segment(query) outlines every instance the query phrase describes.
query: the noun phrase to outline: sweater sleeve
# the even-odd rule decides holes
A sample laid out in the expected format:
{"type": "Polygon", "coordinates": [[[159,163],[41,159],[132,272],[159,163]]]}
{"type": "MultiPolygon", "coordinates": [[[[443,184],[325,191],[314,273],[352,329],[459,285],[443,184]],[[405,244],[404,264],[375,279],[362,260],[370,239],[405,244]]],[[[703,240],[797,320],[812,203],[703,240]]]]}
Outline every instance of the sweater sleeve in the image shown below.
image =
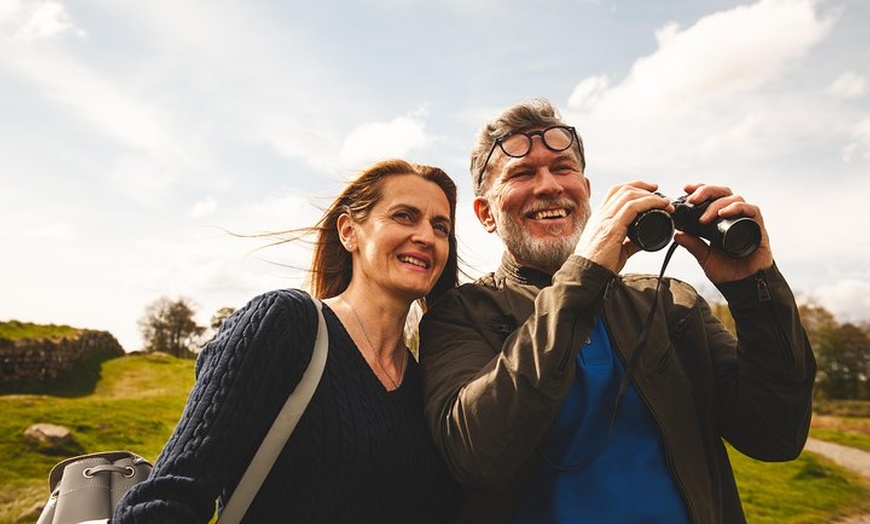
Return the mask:
{"type": "Polygon", "coordinates": [[[204,348],[196,363],[196,380],[180,420],[161,453],[149,478],[129,491],[116,508],[112,522],[116,524],[175,523],[207,523],[214,513],[216,498],[232,492],[284,402],[301,378],[309,362],[317,327],[315,306],[307,294],[297,289],[268,292],[253,299],[225,322],[215,339],[204,348]]]}

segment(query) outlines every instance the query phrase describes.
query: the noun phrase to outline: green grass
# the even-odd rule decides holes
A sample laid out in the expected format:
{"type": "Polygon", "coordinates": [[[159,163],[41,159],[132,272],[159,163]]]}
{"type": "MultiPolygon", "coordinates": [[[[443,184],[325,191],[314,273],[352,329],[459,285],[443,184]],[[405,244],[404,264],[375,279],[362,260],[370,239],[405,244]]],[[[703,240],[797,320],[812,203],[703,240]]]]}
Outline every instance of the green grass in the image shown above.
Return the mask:
{"type": "Polygon", "coordinates": [[[870,482],[836,465],[832,462],[811,453],[805,453],[796,461],[781,463],[764,463],[755,461],[729,449],[741,498],[748,522],[752,524],[820,524],[832,522],[842,516],[870,512],[870,482]]]}
{"type": "Polygon", "coordinates": [[[79,334],[82,330],[65,325],[56,325],[52,324],[44,325],[40,325],[27,322],[21,322],[14,320],[0,322],[0,337],[14,341],[24,339],[51,339],[56,340],[65,337],[73,337],[79,334]]]}
{"type": "Polygon", "coordinates": [[[814,406],[814,412],[811,436],[819,439],[857,448],[870,452],[870,402],[864,401],[832,401],[815,401],[814,406]]]}
{"type": "MultiPolygon", "coordinates": [[[[178,420],[193,381],[194,361],[156,355],[137,355],[117,358],[102,363],[98,382],[89,396],[69,398],[68,383],[59,387],[60,396],[48,394],[34,395],[8,395],[0,396],[0,468],[0,524],[13,524],[35,504],[48,497],[47,475],[53,465],[67,456],[111,449],[129,449],[154,462],[178,420]],[[74,442],[57,454],[47,454],[39,451],[22,436],[28,426],[41,422],[63,425],[72,431],[74,442]]],[[[19,522],[34,522],[36,516],[32,516],[19,522]]]]}
{"type": "MultiPolygon", "coordinates": [[[[38,393],[0,395],[0,489],[0,524],[30,524],[37,519],[29,510],[48,497],[47,477],[52,465],[68,456],[112,449],[129,449],[152,461],[156,459],[179,417],[193,382],[194,361],[162,355],[130,355],[105,361],[97,359],[84,363],[69,377],[52,386],[40,386],[38,393]],[[75,441],[58,454],[45,454],[26,441],[22,433],[29,425],[40,422],[60,424],[71,429],[75,441]]],[[[748,520],[752,524],[806,524],[830,522],[841,516],[870,510],[865,500],[870,500],[870,486],[868,482],[817,456],[807,453],[796,461],[779,464],[759,463],[732,451],[731,455],[748,520]]]]}
{"type": "Polygon", "coordinates": [[[863,450],[870,453],[870,435],[858,432],[845,430],[823,429],[811,429],[810,436],[819,439],[863,450]]]}

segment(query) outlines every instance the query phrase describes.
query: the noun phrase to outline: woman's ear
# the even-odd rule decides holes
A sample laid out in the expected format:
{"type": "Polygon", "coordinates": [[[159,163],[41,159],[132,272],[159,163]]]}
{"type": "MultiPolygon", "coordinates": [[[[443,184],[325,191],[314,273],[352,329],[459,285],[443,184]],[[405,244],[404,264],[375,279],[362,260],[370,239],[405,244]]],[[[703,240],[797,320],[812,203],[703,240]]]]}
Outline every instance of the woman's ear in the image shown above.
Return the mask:
{"type": "Polygon", "coordinates": [[[337,219],[336,226],[339,238],[345,249],[349,252],[353,252],[357,246],[357,240],[355,227],[355,223],[351,217],[346,213],[342,213],[337,219]]]}
{"type": "Polygon", "coordinates": [[[473,203],[474,210],[479,220],[486,230],[487,232],[491,233],[496,230],[496,222],[491,209],[489,201],[483,197],[476,197],[473,203]]]}

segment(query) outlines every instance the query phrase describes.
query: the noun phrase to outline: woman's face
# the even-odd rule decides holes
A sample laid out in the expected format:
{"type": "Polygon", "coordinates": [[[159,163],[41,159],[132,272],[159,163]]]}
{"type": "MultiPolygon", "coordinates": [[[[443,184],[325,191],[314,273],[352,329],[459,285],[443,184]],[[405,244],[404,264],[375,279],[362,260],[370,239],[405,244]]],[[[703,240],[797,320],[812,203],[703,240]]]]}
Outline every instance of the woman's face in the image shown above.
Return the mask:
{"type": "Polygon", "coordinates": [[[353,242],[353,279],[363,279],[389,293],[411,301],[426,295],[433,287],[444,269],[449,252],[448,238],[453,226],[450,220],[450,208],[446,195],[436,183],[428,181],[416,174],[389,176],[382,181],[382,198],[372,209],[368,219],[361,223],[348,222],[354,236],[353,242]]]}

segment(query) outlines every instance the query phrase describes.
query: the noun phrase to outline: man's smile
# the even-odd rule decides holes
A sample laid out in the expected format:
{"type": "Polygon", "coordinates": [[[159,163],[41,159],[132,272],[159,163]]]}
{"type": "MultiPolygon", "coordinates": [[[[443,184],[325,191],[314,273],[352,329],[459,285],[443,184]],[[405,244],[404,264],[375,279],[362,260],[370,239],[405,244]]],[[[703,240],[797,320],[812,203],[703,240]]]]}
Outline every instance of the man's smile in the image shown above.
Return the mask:
{"type": "Polygon", "coordinates": [[[532,212],[526,215],[526,217],[535,220],[539,220],[558,219],[567,217],[570,213],[569,209],[561,208],[556,208],[552,209],[546,209],[532,212]]]}

